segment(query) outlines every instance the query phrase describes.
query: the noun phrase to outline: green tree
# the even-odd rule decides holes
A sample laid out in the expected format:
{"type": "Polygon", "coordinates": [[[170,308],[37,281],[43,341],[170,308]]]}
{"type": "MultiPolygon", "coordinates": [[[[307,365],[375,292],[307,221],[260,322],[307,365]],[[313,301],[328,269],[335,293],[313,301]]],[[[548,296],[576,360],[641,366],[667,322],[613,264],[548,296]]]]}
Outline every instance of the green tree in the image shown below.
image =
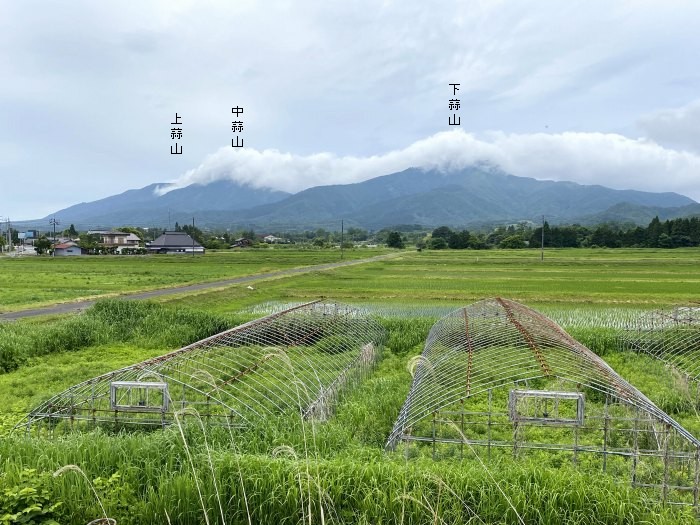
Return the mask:
{"type": "Polygon", "coordinates": [[[387,245],[388,247],[401,249],[404,248],[404,243],[400,233],[396,231],[389,232],[387,239],[387,245]]]}
{"type": "Polygon", "coordinates": [[[490,248],[487,243],[483,234],[476,235],[471,235],[470,240],[469,246],[471,249],[482,250],[490,248]]]}
{"type": "Polygon", "coordinates": [[[130,233],[135,235],[138,236],[141,241],[143,241],[144,237],[144,232],[138,228],[130,226],[123,226],[117,229],[120,231],[126,233],[130,233]]]}
{"type": "Polygon", "coordinates": [[[673,246],[672,238],[667,234],[662,232],[659,236],[657,243],[657,246],[661,248],[672,248],[673,246]]]}
{"type": "Polygon", "coordinates": [[[620,247],[621,244],[619,232],[614,231],[608,224],[602,224],[593,231],[591,235],[590,241],[592,245],[602,246],[612,248],[620,247]]]}
{"type": "Polygon", "coordinates": [[[499,246],[500,248],[511,249],[518,249],[525,248],[526,244],[520,235],[513,235],[506,237],[500,241],[499,246]]]}
{"type": "Polygon", "coordinates": [[[229,243],[224,240],[226,239],[215,237],[217,236],[211,236],[210,238],[206,239],[203,245],[206,249],[212,250],[217,249],[225,249],[229,247],[229,243]]]}
{"type": "Polygon", "coordinates": [[[469,247],[470,239],[470,235],[467,230],[463,230],[459,232],[452,232],[447,240],[449,248],[454,249],[465,249],[469,247]]]}
{"type": "Polygon", "coordinates": [[[85,250],[89,253],[95,254],[99,252],[100,248],[100,241],[101,239],[99,234],[86,234],[81,234],[78,242],[79,247],[85,250]]]}
{"type": "Polygon", "coordinates": [[[439,250],[448,248],[448,244],[444,237],[437,237],[435,238],[431,238],[429,242],[428,246],[430,249],[439,250]]]}
{"type": "Polygon", "coordinates": [[[542,243],[542,231],[544,226],[544,247],[553,247],[552,240],[553,242],[550,226],[546,220],[543,227],[539,227],[533,230],[531,236],[529,240],[529,247],[540,247],[542,243]]]}
{"type": "Polygon", "coordinates": [[[659,237],[663,231],[663,227],[657,215],[650,223],[647,228],[647,246],[652,247],[659,247],[659,237]]]}
{"type": "Polygon", "coordinates": [[[438,238],[442,238],[447,242],[452,234],[453,232],[449,227],[445,226],[441,226],[433,230],[431,236],[433,239],[438,238]]]}
{"type": "Polygon", "coordinates": [[[240,231],[240,233],[239,237],[248,239],[254,242],[256,242],[256,234],[253,229],[249,229],[251,230],[244,230],[240,231]]]}
{"type": "Polygon", "coordinates": [[[78,232],[75,228],[74,224],[70,224],[69,228],[63,231],[63,235],[67,237],[74,238],[78,237],[79,233],[78,232]]]}
{"type": "Polygon", "coordinates": [[[38,255],[42,255],[51,249],[52,243],[46,236],[42,236],[34,242],[34,248],[38,255]]]}
{"type": "Polygon", "coordinates": [[[204,236],[203,231],[198,228],[191,225],[185,225],[181,227],[181,230],[189,235],[197,242],[203,246],[205,241],[204,236]]]}
{"type": "Polygon", "coordinates": [[[700,218],[696,217],[692,217],[690,220],[690,229],[689,233],[692,245],[697,247],[700,243],[700,218]]]}
{"type": "Polygon", "coordinates": [[[347,237],[354,241],[364,241],[368,239],[368,231],[361,229],[352,227],[347,230],[347,237]]]}

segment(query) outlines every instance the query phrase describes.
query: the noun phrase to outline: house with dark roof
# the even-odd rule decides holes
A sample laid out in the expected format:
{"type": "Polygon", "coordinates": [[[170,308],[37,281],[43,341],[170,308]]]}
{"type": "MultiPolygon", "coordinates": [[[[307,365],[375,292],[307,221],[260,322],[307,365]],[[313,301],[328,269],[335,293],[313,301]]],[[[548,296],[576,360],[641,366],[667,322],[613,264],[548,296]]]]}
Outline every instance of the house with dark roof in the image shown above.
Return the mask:
{"type": "Polygon", "coordinates": [[[176,231],[166,231],[159,237],[145,246],[149,253],[168,254],[203,254],[205,251],[204,247],[189,236],[186,232],[176,231]]]}

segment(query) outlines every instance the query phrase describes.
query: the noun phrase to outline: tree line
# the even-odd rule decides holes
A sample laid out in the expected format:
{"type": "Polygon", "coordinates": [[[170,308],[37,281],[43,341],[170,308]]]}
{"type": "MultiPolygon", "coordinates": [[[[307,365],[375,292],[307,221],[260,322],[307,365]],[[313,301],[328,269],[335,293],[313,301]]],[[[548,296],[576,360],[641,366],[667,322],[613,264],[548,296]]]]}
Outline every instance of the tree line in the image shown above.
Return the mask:
{"type": "MultiPolygon", "coordinates": [[[[343,232],[319,228],[315,230],[269,232],[288,243],[326,247],[342,245],[350,249],[357,243],[386,245],[395,249],[413,245],[420,249],[475,249],[540,247],[543,237],[542,233],[544,228],[544,246],[550,248],[589,247],[619,248],[623,247],[656,248],[700,247],[700,217],[681,218],[662,221],[656,216],[646,227],[608,223],[593,226],[571,225],[551,225],[546,221],[543,227],[524,222],[496,228],[490,231],[471,231],[443,226],[430,230],[418,225],[405,225],[382,229],[374,232],[351,226],[343,232]]],[[[251,239],[253,246],[262,242],[261,235],[250,229],[241,229],[234,231],[209,231],[188,225],[175,224],[175,230],[186,232],[207,249],[227,249],[239,238],[251,239]]],[[[75,239],[81,247],[90,253],[100,253],[99,236],[79,233],[72,224],[62,234],[67,237],[75,239]]],[[[124,226],[119,231],[135,233],[144,242],[148,239],[153,239],[164,231],[124,226]]],[[[49,234],[41,235],[34,243],[38,253],[48,252],[52,245],[49,234]]],[[[15,229],[11,231],[13,243],[19,243],[15,229]]],[[[4,243],[5,237],[0,235],[0,246],[4,243]]]]}
{"type": "MultiPolygon", "coordinates": [[[[471,233],[466,230],[453,230],[446,226],[438,227],[429,235],[417,240],[415,245],[419,248],[438,249],[463,249],[514,248],[539,247],[544,243],[545,248],[594,247],[620,248],[624,247],[643,248],[665,248],[696,247],[700,246],[700,217],[682,218],[661,221],[656,216],[647,227],[610,224],[603,224],[592,227],[577,225],[550,226],[545,220],[544,225],[535,228],[526,223],[498,227],[491,232],[471,233]]],[[[395,247],[405,244],[409,238],[392,231],[391,238],[395,247]]]]}

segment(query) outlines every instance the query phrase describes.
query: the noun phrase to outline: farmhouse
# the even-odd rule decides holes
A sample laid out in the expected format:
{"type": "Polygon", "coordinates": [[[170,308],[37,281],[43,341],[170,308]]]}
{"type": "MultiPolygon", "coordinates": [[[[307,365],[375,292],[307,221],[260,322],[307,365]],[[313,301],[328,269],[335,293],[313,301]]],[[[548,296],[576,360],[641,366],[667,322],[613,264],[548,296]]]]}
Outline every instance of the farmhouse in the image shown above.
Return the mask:
{"type": "Polygon", "coordinates": [[[54,248],[54,254],[57,256],[76,256],[83,255],[83,250],[78,245],[78,244],[72,241],[56,244],[54,248]]]}
{"type": "Polygon", "coordinates": [[[132,233],[108,230],[90,230],[87,235],[99,235],[100,239],[99,244],[105,248],[113,248],[120,253],[125,248],[138,248],[141,240],[138,236],[132,233]]]}
{"type": "Polygon", "coordinates": [[[148,243],[146,247],[149,253],[170,254],[176,253],[183,254],[185,253],[190,254],[194,253],[202,254],[206,251],[203,246],[194,240],[187,233],[179,231],[166,231],[159,237],[152,242],[148,243]]]}

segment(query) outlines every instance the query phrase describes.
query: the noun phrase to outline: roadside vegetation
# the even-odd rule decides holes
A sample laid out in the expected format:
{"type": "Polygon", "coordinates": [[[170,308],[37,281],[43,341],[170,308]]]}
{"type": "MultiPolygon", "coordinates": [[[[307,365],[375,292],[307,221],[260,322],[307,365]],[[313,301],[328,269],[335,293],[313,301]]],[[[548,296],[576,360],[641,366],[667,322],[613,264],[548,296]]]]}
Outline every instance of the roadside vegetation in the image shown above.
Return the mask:
{"type": "Polygon", "coordinates": [[[9,372],[18,368],[31,359],[62,352],[71,352],[85,348],[116,343],[129,343],[145,349],[156,348],[170,348],[183,346],[223,331],[236,324],[231,317],[227,318],[193,310],[167,308],[146,302],[110,300],[100,301],[82,315],[68,317],[52,323],[38,323],[30,325],[0,323],[0,372],[9,372]]]}

